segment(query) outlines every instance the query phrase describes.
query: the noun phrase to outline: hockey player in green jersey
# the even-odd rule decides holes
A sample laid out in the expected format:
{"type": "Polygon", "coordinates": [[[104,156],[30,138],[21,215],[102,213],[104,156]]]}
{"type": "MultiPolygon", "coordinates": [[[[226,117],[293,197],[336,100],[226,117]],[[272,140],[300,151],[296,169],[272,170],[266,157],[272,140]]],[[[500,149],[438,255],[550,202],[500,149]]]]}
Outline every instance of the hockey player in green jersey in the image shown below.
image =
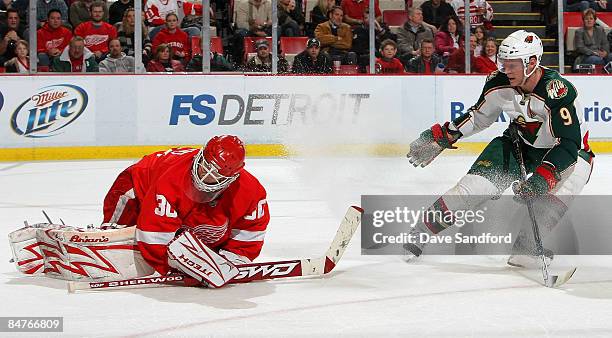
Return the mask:
{"type": "MultiPolygon", "coordinates": [[[[512,140],[508,131],[492,140],[478,157],[465,176],[429,208],[438,211],[469,210],[500,194],[511,186],[517,198],[530,200],[542,196],[551,197],[567,206],[575,195],[579,194],[589,178],[592,168],[594,156],[588,146],[588,133],[577,110],[577,93],[575,87],[558,73],[540,65],[543,49],[542,42],[536,34],[521,30],[513,33],[503,40],[498,51],[498,70],[489,74],[480,97],[467,113],[443,125],[437,124],[422,133],[419,138],[411,143],[408,158],[415,167],[425,167],[435,159],[443,150],[457,148],[453,145],[460,139],[468,137],[490,127],[503,111],[517,124],[522,142],[522,152],[527,172],[533,174],[521,184],[519,164],[512,152],[512,140]]],[[[438,220],[419,224],[411,230],[416,237],[423,232],[434,236],[454,224],[438,220]]],[[[408,255],[420,256],[424,244],[417,243],[404,245],[408,255]]]]}

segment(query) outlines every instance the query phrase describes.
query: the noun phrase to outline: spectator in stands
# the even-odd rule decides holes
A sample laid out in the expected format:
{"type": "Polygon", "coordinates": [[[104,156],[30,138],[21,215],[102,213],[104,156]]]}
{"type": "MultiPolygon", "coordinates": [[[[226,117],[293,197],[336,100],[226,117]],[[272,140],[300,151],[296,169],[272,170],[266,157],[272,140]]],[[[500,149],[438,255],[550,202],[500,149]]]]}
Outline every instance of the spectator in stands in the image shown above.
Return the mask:
{"type": "MultiPolygon", "coordinates": [[[[82,23],[91,20],[91,6],[94,2],[94,0],[77,0],[71,4],[69,12],[70,22],[75,29],[78,26],[82,23]]],[[[108,22],[108,12],[105,1],[103,1],[103,5],[104,13],[102,19],[102,21],[108,22]]]]}
{"type": "Polygon", "coordinates": [[[121,44],[119,40],[115,38],[110,40],[108,46],[109,50],[109,54],[104,60],[100,62],[99,67],[99,71],[102,73],[134,73],[135,69],[135,60],[133,56],[128,56],[124,53],[123,53],[121,44]]]}
{"type": "Polygon", "coordinates": [[[0,25],[0,64],[2,64],[6,61],[11,59],[16,56],[15,50],[17,46],[17,42],[24,39],[24,27],[20,24],[20,20],[18,12],[16,9],[11,8],[7,10],[6,24],[0,25]]]}
{"type": "Polygon", "coordinates": [[[184,68],[181,62],[177,60],[173,60],[171,57],[172,53],[172,49],[168,44],[162,43],[155,48],[155,55],[153,59],[149,63],[147,67],[147,72],[183,72],[184,68]]]}
{"type": "MultiPolygon", "coordinates": [[[[153,40],[158,32],[165,27],[165,19],[169,13],[175,14],[178,18],[177,27],[181,27],[182,20],[184,15],[182,11],[182,2],[177,0],[148,0],[146,2],[145,17],[152,28],[149,31],[149,38],[153,40]]],[[[196,36],[200,36],[201,32],[200,28],[191,24],[190,26],[182,29],[189,37],[196,36]]]]}
{"type": "Polygon", "coordinates": [[[271,16],[272,12],[270,0],[245,0],[236,3],[236,19],[235,21],[236,29],[232,43],[233,47],[233,55],[236,60],[241,60],[244,53],[244,37],[248,36],[265,37],[271,35],[272,25],[272,20],[271,16]]]}
{"type": "Polygon", "coordinates": [[[455,16],[455,12],[452,6],[444,0],[428,0],[420,5],[423,15],[423,20],[427,23],[439,29],[448,17],[455,16]]]}
{"type": "Polygon", "coordinates": [[[405,73],[404,66],[400,60],[395,57],[397,53],[397,44],[392,39],[387,39],[382,41],[380,49],[381,57],[376,59],[376,73],[391,74],[405,73]]]}
{"type": "Polygon", "coordinates": [[[473,29],[473,34],[476,38],[476,47],[474,51],[475,56],[477,56],[481,55],[487,38],[487,34],[484,28],[484,26],[478,26],[473,29]]]}
{"type": "Polygon", "coordinates": [[[304,22],[304,19],[302,15],[296,11],[295,6],[295,0],[278,0],[278,23],[280,30],[279,35],[288,37],[301,36],[301,33],[304,22]]]}
{"type": "MultiPolygon", "coordinates": [[[[364,11],[364,23],[353,28],[353,38],[351,50],[357,54],[358,62],[361,71],[365,71],[365,67],[369,64],[369,54],[370,50],[369,45],[369,9],[367,6],[364,11]]],[[[384,23],[380,23],[374,20],[375,32],[375,50],[379,50],[381,47],[381,41],[388,39],[397,40],[397,36],[391,32],[388,26],[384,23]]]]}
{"type": "Polygon", "coordinates": [[[20,40],[16,42],[15,57],[5,62],[4,65],[7,73],[28,73],[29,71],[28,43],[24,40],[20,40]]]}
{"type": "Polygon", "coordinates": [[[237,4],[236,15],[236,25],[237,29],[236,33],[243,37],[248,36],[258,36],[263,37],[271,35],[271,28],[272,24],[271,15],[271,4],[269,0],[249,0],[247,1],[242,1],[237,4]]]}
{"type": "MultiPolygon", "coordinates": [[[[493,17],[493,9],[487,1],[483,0],[470,0],[469,3],[470,18],[470,22],[471,30],[478,26],[485,25],[486,30],[490,30],[494,27],[490,24],[493,17]]],[[[465,11],[465,0],[452,0],[451,4],[460,20],[464,25],[465,11]]]]}
{"type": "Polygon", "coordinates": [[[610,45],[608,41],[604,30],[602,27],[595,25],[597,18],[596,12],[592,9],[589,8],[582,13],[583,26],[576,31],[574,38],[574,43],[577,55],[575,65],[582,64],[604,65],[611,61],[612,61],[612,57],[610,55],[610,45]]]}
{"type": "Polygon", "coordinates": [[[449,16],[443,23],[440,28],[440,31],[436,33],[435,38],[435,49],[437,54],[442,57],[446,57],[459,48],[459,39],[462,34],[462,25],[460,21],[454,16],[449,16]]]}
{"type": "Polygon", "coordinates": [[[153,48],[155,51],[160,44],[167,44],[172,48],[173,52],[172,58],[179,61],[184,64],[187,64],[191,56],[191,45],[187,33],[182,30],[178,27],[178,16],[173,13],[168,13],[165,18],[165,27],[157,34],[153,40],[153,48]]]}
{"type": "Polygon", "coordinates": [[[597,6],[596,0],[563,0],[564,2],[564,11],[569,12],[584,12],[585,10],[591,8],[596,10],[597,6]]]}
{"type": "MultiPolygon", "coordinates": [[[[210,52],[210,67],[211,71],[216,72],[229,72],[234,71],[234,66],[222,55],[215,52],[210,52]]],[[[202,72],[203,68],[202,61],[202,54],[197,54],[190,60],[186,68],[187,72],[202,72]]]]}
{"type": "MultiPolygon", "coordinates": [[[[117,31],[117,36],[123,48],[124,53],[129,56],[135,56],[135,11],[133,8],[129,8],[124,12],[122,21],[115,24],[117,31]]],[[[142,31],[142,59],[144,64],[147,64],[152,54],[152,42],[148,38],[148,30],[144,23],[144,18],[141,29],[142,31]]]]}
{"type": "Polygon", "coordinates": [[[77,73],[86,72],[98,72],[98,64],[95,59],[95,55],[85,47],[85,42],[83,38],[79,36],[75,36],[71,40],[68,46],[64,48],[62,54],[58,57],[53,58],[51,68],[52,72],[73,72],[77,73]]]}
{"type": "Polygon", "coordinates": [[[60,11],[61,15],[62,21],[66,23],[68,22],[68,7],[64,0],[37,0],[37,20],[39,24],[44,23],[47,19],[49,11],[55,9],[60,11]]]}
{"type": "Polygon", "coordinates": [[[311,20],[311,24],[315,27],[319,24],[324,22],[328,20],[328,14],[327,16],[328,11],[332,9],[333,6],[335,6],[335,0],[318,0],[317,4],[312,10],[310,16],[311,20]]]}
{"type": "MultiPolygon", "coordinates": [[[[262,39],[255,42],[255,46],[257,51],[257,54],[250,58],[247,62],[246,67],[246,71],[251,72],[272,72],[272,56],[268,42],[266,39],[262,39]]],[[[288,70],[288,61],[279,55],[277,66],[278,73],[286,73],[288,70]]]]}
{"type": "Polygon", "coordinates": [[[134,0],[117,0],[110,5],[109,10],[109,23],[113,25],[123,20],[124,13],[129,9],[134,7],[134,0]]]}
{"type": "Polygon", "coordinates": [[[307,42],[305,50],[297,55],[294,59],[292,69],[292,73],[297,74],[331,74],[333,70],[333,65],[330,56],[326,53],[321,51],[321,42],[315,38],[311,38],[307,42]]]}
{"type": "Polygon", "coordinates": [[[497,44],[495,38],[489,36],[486,40],[484,48],[482,50],[480,55],[475,58],[474,63],[474,72],[488,74],[498,69],[497,64],[497,44]]]}
{"type": "Polygon", "coordinates": [[[335,5],[328,13],[328,21],[318,25],[315,30],[315,36],[321,43],[321,48],[332,57],[332,60],[339,60],[346,64],[352,64],[356,63],[356,55],[353,53],[348,53],[352,46],[353,35],[350,26],[342,21],[344,14],[342,8],[335,5]]]}
{"type": "MultiPolygon", "coordinates": [[[[464,36],[461,36],[459,42],[459,48],[452,53],[449,57],[447,68],[448,73],[466,73],[465,62],[465,49],[464,36]]],[[[474,35],[470,35],[469,45],[470,51],[470,69],[473,70],[474,69],[475,59],[473,52],[476,46],[476,39],[474,35]]]]}
{"type": "Polygon", "coordinates": [[[430,28],[423,25],[423,17],[421,8],[412,8],[408,9],[408,19],[403,26],[400,27],[397,33],[397,39],[400,58],[404,65],[406,65],[410,59],[420,55],[420,46],[423,39],[428,39],[433,40],[434,34],[430,28]]]}
{"type": "Polygon", "coordinates": [[[72,32],[62,25],[61,11],[54,9],[49,11],[46,22],[37,32],[37,47],[38,65],[44,67],[48,67],[54,57],[58,57],[66,47],[67,47],[73,36],[72,32]]]}
{"type": "Polygon", "coordinates": [[[114,26],[108,23],[103,21],[105,3],[97,1],[90,5],[91,16],[91,20],[79,24],[74,30],[74,35],[83,37],[85,41],[85,47],[95,54],[98,63],[103,59],[108,51],[108,42],[112,39],[117,38],[117,32],[114,26]]]}
{"type": "MultiPolygon", "coordinates": [[[[369,0],[342,0],[341,4],[344,14],[343,21],[352,26],[360,25],[364,23],[364,11],[366,7],[369,7],[369,0]]],[[[378,22],[382,22],[382,13],[379,4],[379,0],[375,0],[375,17],[378,22]]]]}
{"type": "Polygon", "coordinates": [[[444,70],[444,65],[441,60],[441,58],[434,53],[434,45],[433,40],[429,39],[424,39],[421,43],[421,47],[419,51],[420,55],[410,60],[407,66],[407,71],[411,73],[429,74],[438,73],[442,73],[444,70]]]}

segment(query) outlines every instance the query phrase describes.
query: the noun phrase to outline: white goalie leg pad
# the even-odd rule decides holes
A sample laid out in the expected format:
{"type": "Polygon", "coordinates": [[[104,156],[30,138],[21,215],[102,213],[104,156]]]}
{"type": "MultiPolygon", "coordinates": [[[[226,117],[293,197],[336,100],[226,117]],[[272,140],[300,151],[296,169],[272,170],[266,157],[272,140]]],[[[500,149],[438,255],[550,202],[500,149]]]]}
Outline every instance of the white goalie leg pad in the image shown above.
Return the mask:
{"type": "Polygon", "coordinates": [[[466,174],[457,184],[446,192],[442,197],[446,205],[449,210],[472,210],[476,208],[484,202],[499,193],[497,187],[491,182],[483,176],[470,174],[466,174]]]}
{"type": "Polygon", "coordinates": [[[30,275],[39,275],[73,281],[107,281],[147,276],[154,272],[153,268],[145,262],[137,247],[134,236],[134,228],[129,228],[106,230],[85,230],[70,226],[42,223],[24,227],[9,234],[9,240],[13,253],[13,259],[18,271],[30,275]]]}
{"type": "Polygon", "coordinates": [[[208,247],[189,231],[185,231],[169,243],[167,251],[168,255],[168,262],[170,266],[194,278],[211,287],[218,288],[223,286],[240,272],[231,262],[208,247]]]}

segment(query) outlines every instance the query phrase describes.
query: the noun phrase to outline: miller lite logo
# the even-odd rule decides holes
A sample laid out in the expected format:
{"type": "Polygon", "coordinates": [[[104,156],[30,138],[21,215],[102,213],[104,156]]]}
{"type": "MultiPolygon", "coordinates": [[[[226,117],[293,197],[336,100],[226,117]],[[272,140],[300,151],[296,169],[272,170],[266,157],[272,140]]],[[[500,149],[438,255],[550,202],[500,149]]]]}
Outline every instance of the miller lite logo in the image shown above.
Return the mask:
{"type": "Polygon", "coordinates": [[[60,134],[60,130],[71,124],[83,113],[87,106],[88,102],[88,96],[86,92],[83,88],[74,85],[66,84],[59,84],[41,88],[16,108],[11,117],[11,128],[18,135],[31,138],[41,138],[48,137],[60,134]]]}

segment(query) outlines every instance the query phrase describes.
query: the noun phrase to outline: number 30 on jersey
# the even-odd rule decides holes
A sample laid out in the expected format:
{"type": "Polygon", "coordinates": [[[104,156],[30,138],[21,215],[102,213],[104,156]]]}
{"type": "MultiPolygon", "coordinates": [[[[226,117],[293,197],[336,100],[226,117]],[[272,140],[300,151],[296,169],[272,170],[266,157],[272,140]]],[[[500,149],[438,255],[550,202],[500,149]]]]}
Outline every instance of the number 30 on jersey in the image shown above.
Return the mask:
{"type": "Polygon", "coordinates": [[[178,213],[174,210],[173,210],[170,204],[167,200],[164,195],[156,195],[156,199],[158,203],[158,205],[156,209],[155,210],[155,214],[159,216],[166,216],[172,218],[176,218],[178,213]]]}

